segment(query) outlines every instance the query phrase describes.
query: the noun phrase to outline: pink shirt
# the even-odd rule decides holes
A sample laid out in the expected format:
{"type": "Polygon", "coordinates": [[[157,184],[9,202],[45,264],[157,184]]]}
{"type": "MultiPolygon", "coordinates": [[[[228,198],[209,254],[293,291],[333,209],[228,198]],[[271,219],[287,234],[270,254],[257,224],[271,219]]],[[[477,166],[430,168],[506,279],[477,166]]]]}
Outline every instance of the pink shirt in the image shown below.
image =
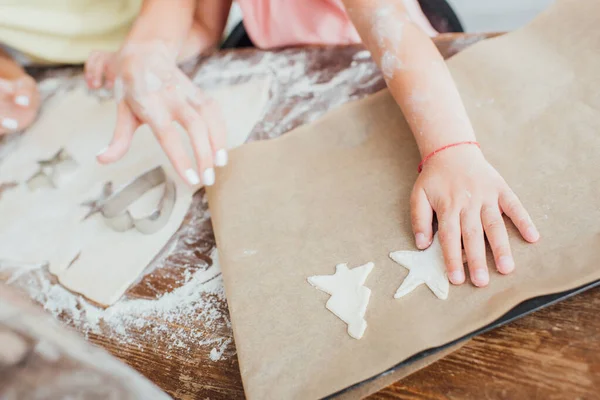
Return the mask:
{"type": "Polygon", "coordinates": [[[243,15],[244,25],[248,34],[255,45],[260,48],[274,48],[287,46],[313,44],[343,44],[360,43],[361,39],[346,13],[341,0],[237,0],[243,15]]]}
{"type": "MultiPolygon", "coordinates": [[[[341,0],[237,0],[242,11],[244,24],[247,32],[254,44],[260,48],[275,48],[287,46],[315,44],[330,44],[334,45],[360,43],[361,39],[348,16],[341,0]]],[[[417,0],[403,0],[409,16],[431,36],[436,34],[419,7],[417,0]]]]}

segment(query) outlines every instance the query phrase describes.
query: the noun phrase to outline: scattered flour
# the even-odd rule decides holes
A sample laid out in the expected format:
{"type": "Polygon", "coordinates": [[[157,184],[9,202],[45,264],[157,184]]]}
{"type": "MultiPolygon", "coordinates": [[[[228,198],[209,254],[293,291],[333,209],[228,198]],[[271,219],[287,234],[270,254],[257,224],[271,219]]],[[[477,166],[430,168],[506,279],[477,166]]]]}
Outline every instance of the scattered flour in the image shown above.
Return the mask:
{"type": "Polygon", "coordinates": [[[383,73],[388,79],[392,79],[394,75],[395,71],[396,71],[402,68],[402,65],[399,59],[393,53],[389,51],[385,51],[381,59],[381,68],[383,73]]]}
{"type": "Polygon", "coordinates": [[[372,61],[368,51],[357,48],[349,48],[346,55],[337,51],[331,53],[337,58],[348,58],[344,60],[327,61],[327,48],[320,50],[325,55],[314,52],[299,52],[293,49],[274,52],[258,52],[248,59],[241,60],[233,53],[224,53],[215,55],[201,64],[194,82],[206,88],[219,85],[224,81],[229,82],[240,83],[253,77],[270,77],[272,83],[269,103],[265,108],[270,112],[254,130],[262,132],[263,136],[251,135],[250,140],[274,138],[302,124],[311,122],[323,115],[329,110],[343,104],[363,97],[385,87],[385,83],[377,67],[372,61]],[[324,68],[324,64],[329,63],[334,64],[329,68],[324,68]]]}
{"type": "Polygon", "coordinates": [[[402,62],[398,56],[400,52],[400,46],[402,41],[404,26],[406,21],[398,17],[395,6],[386,3],[378,7],[374,14],[372,24],[372,34],[377,42],[378,46],[383,53],[380,63],[383,74],[388,79],[392,79],[395,71],[400,70],[403,66],[402,62]]]}
{"type": "MultiPolygon", "coordinates": [[[[100,308],[58,284],[44,265],[15,265],[0,261],[0,280],[20,289],[57,318],[86,335],[143,349],[149,345],[158,346],[168,359],[179,354],[189,358],[189,351],[202,345],[211,361],[225,360],[235,355],[230,322],[217,254],[214,249],[210,258],[205,256],[214,244],[210,222],[210,216],[205,199],[195,200],[188,215],[189,221],[177,234],[171,244],[143,274],[157,274],[170,284],[166,287],[151,287],[155,279],[143,280],[133,289],[147,289],[152,294],[146,298],[140,298],[139,291],[135,290],[135,298],[125,297],[107,309],[100,308]]],[[[266,108],[269,112],[255,128],[250,141],[276,137],[302,124],[315,120],[332,108],[384,88],[385,83],[369,52],[356,47],[341,53],[337,51],[328,54],[326,48],[309,51],[286,50],[275,52],[256,52],[244,59],[227,52],[215,55],[199,64],[183,66],[184,71],[193,72],[194,82],[206,89],[222,85],[241,83],[254,78],[270,77],[272,84],[269,103],[266,108]]],[[[43,100],[72,89],[81,82],[81,76],[72,69],[50,71],[38,86],[43,100]]],[[[0,139],[0,158],[9,151],[15,135],[0,139]]],[[[109,91],[101,90],[92,93],[101,101],[113,95],[109,91]]],[[[253,249],[245,249],[244,256],[256,254],[253,249]]]]}
{"type": "Polygon", "coordinates": [[[122,299],[112,306],[106,309],[93,305],[84,298],[67,290],[59,284],[55,283],[44,266],[18,267],[11,267],[6,264],[0,264],[0,277],[8,274],[7,283],[24,290],[34,300],[43,305],[44,309],[85,334],[101,334],[122,343],[137,344],[146,343],[153,340],[168,344],[167,350],[178,348],[186,349],[192,346],[211,346],[210,357],[213,362],[233,353],[225,354],[233,340],[227,334],[230,323],[228,316],[224,311],[225,298],[217,252],[212,252],[213,265],[205,269],[199,269],[194,272],[186,271],[177,288],[155,299],[122,299]],[[203,330],[195,330],[199,326],[203,326],[203,330]]]}

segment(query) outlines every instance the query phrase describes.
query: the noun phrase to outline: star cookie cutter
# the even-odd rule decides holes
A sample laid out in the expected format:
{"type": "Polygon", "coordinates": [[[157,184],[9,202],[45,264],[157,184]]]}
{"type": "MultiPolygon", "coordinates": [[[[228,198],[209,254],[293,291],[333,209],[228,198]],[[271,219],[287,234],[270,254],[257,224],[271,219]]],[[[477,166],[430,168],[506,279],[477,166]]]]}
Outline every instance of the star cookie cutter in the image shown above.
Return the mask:
{"type": "Polygon", "coordinates": [[[77,168],[77,163],[65,149],[61,148],[54,156],[48,159],[38,161],[38,171],[26,181],[28,187],[32,190],[46,187],[57,188],[59,184],[59,180],[64,176],[69,174],[77,168]]]}
{"type": "Polygon", "coordinates": [[[168,178],[163,168],[159,166],[141,175],[111,194],[103,203],[100,212],[109,227],[118,232],[123,232],[134,228],[144,234],[151,234],[156,232],[166,225],[173,210],[176,200],[176,187],[174,182],[168,178]],[[164,183],[164,191],[155,210],[148,215],[140,218],[134,218],[127,208],[147,192],[164,183]]]}

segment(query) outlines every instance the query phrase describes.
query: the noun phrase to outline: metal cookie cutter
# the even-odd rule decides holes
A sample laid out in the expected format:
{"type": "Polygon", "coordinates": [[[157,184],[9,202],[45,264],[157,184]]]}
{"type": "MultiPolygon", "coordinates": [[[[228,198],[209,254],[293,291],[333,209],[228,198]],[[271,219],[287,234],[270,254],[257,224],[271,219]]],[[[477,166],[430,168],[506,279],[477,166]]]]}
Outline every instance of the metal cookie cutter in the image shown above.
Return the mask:
{"type": "Polygon", "coordinates": [[[59,184],[59,180],[64,176],[74,171],[77,167],[77,162],[67,153],[65,149],[60,149],[54,156],[48,159],[38,161],[39,170],[25,182],[31,190],[35,190],[44,187],[56,188],[59,184]]]}
{"type": "Polygon", "coordinates": [[[175,205],[176,199],[176,187],[174,182],[167,177],[163,168],[159,166],[143,174],[113,193],[104,202],[101,208],[101,214],[104,218],[107,225],[116,231],[123,232],[133,228],[144,234],[151,234],[156,232],[166,225],[175,205]],[[140,218],[134,218],[127,208],[147,192],[164,183],[164,192],[155,210],[147,216],[140,218]]]}

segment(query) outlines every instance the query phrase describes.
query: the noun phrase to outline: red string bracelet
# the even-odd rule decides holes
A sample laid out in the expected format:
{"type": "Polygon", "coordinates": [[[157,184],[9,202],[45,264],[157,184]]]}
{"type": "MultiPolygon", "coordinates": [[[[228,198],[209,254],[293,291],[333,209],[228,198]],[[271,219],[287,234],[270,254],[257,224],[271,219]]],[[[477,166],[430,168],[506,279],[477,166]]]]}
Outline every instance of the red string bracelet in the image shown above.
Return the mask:
{"type": "Polygon", "coordinates": [[[432,152],[425,157],[423,159],[419,164],[418,167],[418,173],[421,173],[424,165],[428,160],[440,152],[453,147],[464,145],[475,145],[478,147],[480,147],[479,143],[475,141],[462,141],[464,142],[459,142],[450,144],[442,147],[432,152]]]}

